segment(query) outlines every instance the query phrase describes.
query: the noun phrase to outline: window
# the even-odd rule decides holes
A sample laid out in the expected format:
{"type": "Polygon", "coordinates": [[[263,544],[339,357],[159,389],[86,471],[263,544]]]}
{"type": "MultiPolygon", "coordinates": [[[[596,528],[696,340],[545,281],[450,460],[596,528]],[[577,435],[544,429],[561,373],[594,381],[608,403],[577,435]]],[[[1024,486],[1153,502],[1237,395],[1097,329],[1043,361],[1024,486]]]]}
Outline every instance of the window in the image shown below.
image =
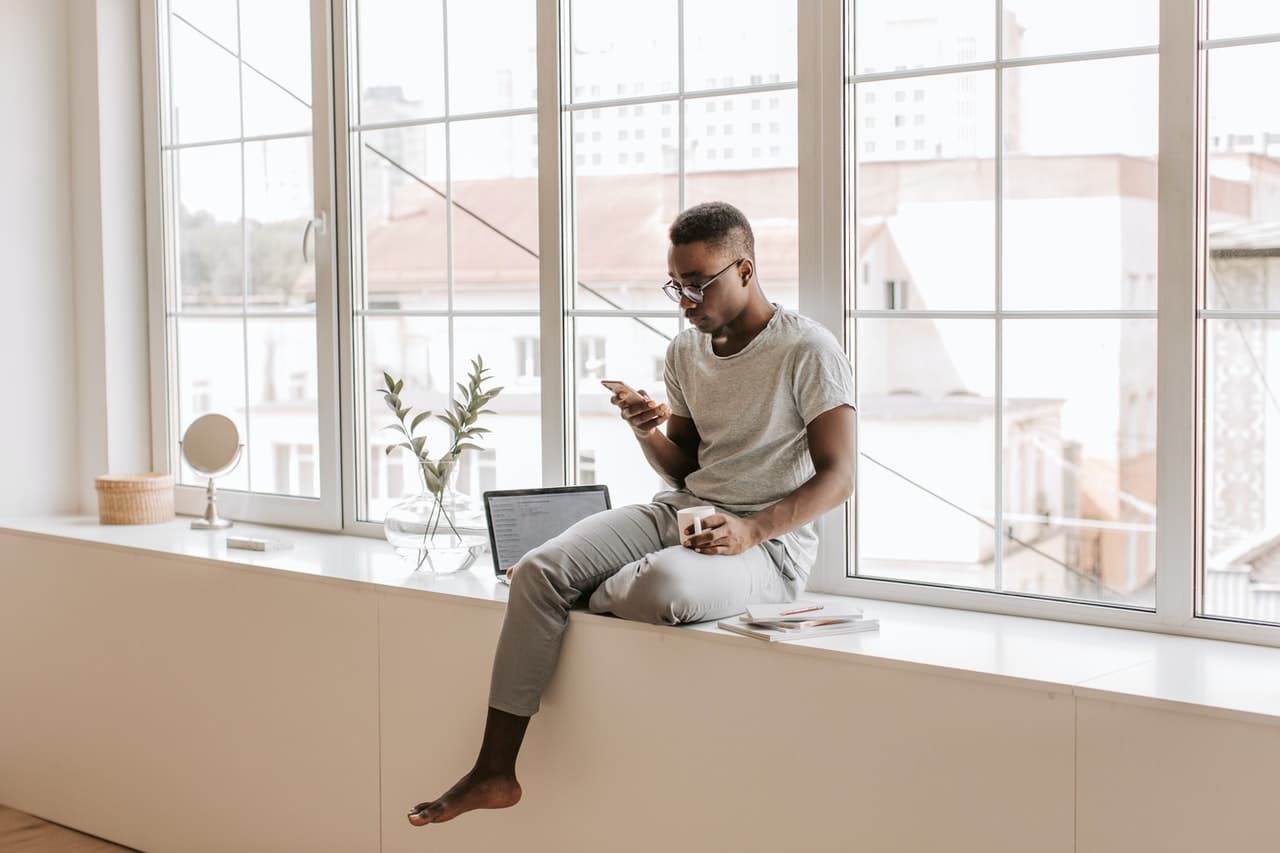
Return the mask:
{"type": "Polygon", "coordinates": [[[1157,4],[1138,4],[1127,19],[1102,15],[1086,30],[1068,26],[1066,8],[1027,0],[1005,0],[1001,42],[993,38],[989,5],[926,3],[907,12],[889,0],[851,3],[851,68],[899,70],[849,78],[852,105],[874,94],[915,104],[914,124],[931,132],[894,141],[895,162],[884,162],[866,145],[853,161],[859,240],[849,235],[851,271],[868,262],[887,276],[883,304],[849,279],[850,314],[860,413],[860,462],[853,576],[1111,603],[1140,610],[1154,608],[1155,469],[1121,437],[1130,433],[1155,436],[1146,407],[1121,405],[1127,388],[1141,401],[1155,386],[1155,303],[1122,304],[1123,258],[1154,266],[1157,201],[1152,182],[1136,194],[1127,180],[1156,180],[1157,4]],[[971,54],[965,71],[946,71],[961,50],[971,54]],[[887,186],[912,187],[910,194],[885,192],[887,186]],[[1080,191],[1096,175],[1097,192],[1080,191]]]}
{"type": "Polygon", "coordinates": [[[200,413],[218,411],[235,419],[247,444],[242,464],[221,483],[228,515],[376,535],[386,509],[421,486],[412,460],[386,451],[390,418],[376,389],[385,370],[404,380],[407,403],[439,412],[477,354],[502,386],[483,451],[463,460],[467,491],[578,481],[608,483],[618,503],[648,499],[660,486],[610,406],[599,378],[625,378],[663,400],[664,349],[683,324],[661,292],[667,221],[696,201],[722,198],[743,208],[757,226],[757,262],[768,297],[843,332],[854,367],[859,406],[858,495],[845,522],[823,521],[828,552],[815,574],[823,589],[1280,643],[1280,632],[1238,622],[1280,623],[1280,453],[1273,452],[1280,419],[1280,309],[1270,295],[1280,276],[1280,115],[1257,85],[1280,72],[1280,11],[1249,0],[1134,0],[1120,12],[1027,0],[848,0],[843,56],[819,48],[818,22],[793,0],[764,4],[566,0],[336,0],[260,4],[144,3],[156,41],[145,72],[160,83],[148,114],[160,142],[147,167],[155,180],[157,328],[164,369],[151,400],[165,465],[179,478],[179,509],[198,508],[203,482],[178,463],[180,433],[200,413]],[[536,43],[554,12],[567,25],[552,53],[536,43]],[[1161,17],[1189,48],[1160,52],[1161,17]],[[798,96],[842,84],[844,98],[798,96]],[[329,20],[348,43],[329,49],[329,20]],[[828,129],[833,99],[845,132],[828,129]],[[847,181],[799,180],[801,170],[847,181]]]}
{"type": "MultiPolygon", "coordinates": [[[[657,119],[651,114],[645,131],[665,141],[660,155],[613,166],[609,172],[574,170],[567,180],[574,200],[570,247],[577,280],[566,309],[566,337],[574,343],[572,361],[577,391],[572,393],[575,447],[567,449],[570,462],[593,453],[600,482],[608,482],[615,504],[648,500],[662,485],[637,450],[631,434],[620,426],[598,377],[644,383],[682,322],[659,287],[665,277],[666,232],[653,224],[669,222],[681,209],[700,201],[722,198],[774,224],[758,236],[758,256],[787,259],[762,272],[771,299],[797,305],[797,114],[796,5],[794,1],[732,8],[720,3],[617,4],[611,0],[566,0],[572,32],[563,57],[574,83],[623,80],[650,98],[663,98],[657,119]],[[734,110],[746,112],[752,102],[764,102],[752,118],[775,123],[782,144],[760,157],[749,158],[718,143],[733,127],[712,119],[734,110]],[[780,75],[771,94],[733,91],[758,73],[764,80],[771,72],[780,75]],[[664,69],[676,68],[684,61],[683,91],[664,69]],[[725,52],[722,46],[740,42],[758,46],[750,52],[725,52]]],[[[582,106],[573,100],[565,106],[572,127],[583,122],[582,106]]],[[[665,387],[657,382],[646,389],[656,399],[665,400],[665,387]]],[[[602,111],[627,109],[622,103],[602,111]]]]}
{"type": "MultiPolygon", "coordinates": [[[[531,354],[512,347],[512,339],[537,339],[539,297],[536,102],[535,3],[531,0],[504,0],[495,4],[449,2],[401,3],[348,0],[345,7],[350,21],[352,91],[346,121],[349,127],[351,244],[357,260],[352,264],[350,321],[356,378],[354,400],[356,441],[368,444],[381,439],[393,419],[377,390],[384,370],[404,381],[403,403],[439,413],[479,355],[504,391],[490,405],[484,447],[511,461],[497,471],[500,485],[524,485],[541,478],[541,460],[514,449],[537,446],[541,432],[539,383],[530,381],[531,354]],[[373,309],[372,299],[390,294],[396,296],[396,309],[373,309]],[[492,30],[494,15],[507,25],[492,30]]],[[[366,490],[356,501],[356,520],[381,523],[379,502],[366,490]]],[[[427,452],[447,442],[445,425],[427,418],[427,452]]],[[[595,96],[617,80],[582,81],[595,96]]],[[[590,155],[599,147],[585,141],[578,149],[590,155]]],[[[611,123],[597,120],[584,134],[611,123]]]]}
{"type": "Polygon", "coordinates": [[[1274,78],[1280,71],[1280,17],[1271,6],[1212,0],[1208,5],[1207,77],[1205,137],[1228,139],[1226,147],[1208,145],[1204,185],[1206,242],[1201,260],[1204,282],[1198,324],[1204,344],[1202,425],[1204,454],[1201,574],[1197,611],[1209,616],[1280,623],[1280,519],[1273,510],[1280,498],[1280,454],[1271,435],[1280,418],[1280,371],[1274,363],[1280,344],[1280,211],[1272,175],[1280,162],[1280,152],[1271,141],[1280,129],[1280,111],[1256,90],[1257,81],[1274,78]],[[1245,38],[1258,43],[1222,43],[1226,38],[1245,38]]]}
{"type": "Polygon", "coordinates": [[[319,353],[337,351],[329,330],[317,324],[317,299],[332,308],[331,292],[317,293],[316,278],[330,273],[326,223],[313,223],[316,189],[327,187],[327,153],[312,148],[313,103],[327,101],[325,92],[313,93],[310,41],[311,21],[307,5],[245,7],[239,16],[177,0],[158,0],[155,9],[160,102],[156,111],[160,140],[158,172],[164,176],[163,239],[153,235],[163,252],[163,340],[152,343],[164,353],[165,386],[156,390],[157,433],[167,436],[165,465],[177,474],[179,511],[202,506],[204,480],[179,462],[179,438],[193,419],[209,411],[224,414],[237,423],[245,449],[239,466],[220,480],[222,508],[232,516],[253,509],[263,520],[330,526],[340,521],[338,472],[333,464],[317,471],[314,447],[323,443],[326,459],[336,459],[335,434],[323,429],[318,404],[319,353]],[[288,465],[281,463],[281,444],[292,441],[288,465]]]}

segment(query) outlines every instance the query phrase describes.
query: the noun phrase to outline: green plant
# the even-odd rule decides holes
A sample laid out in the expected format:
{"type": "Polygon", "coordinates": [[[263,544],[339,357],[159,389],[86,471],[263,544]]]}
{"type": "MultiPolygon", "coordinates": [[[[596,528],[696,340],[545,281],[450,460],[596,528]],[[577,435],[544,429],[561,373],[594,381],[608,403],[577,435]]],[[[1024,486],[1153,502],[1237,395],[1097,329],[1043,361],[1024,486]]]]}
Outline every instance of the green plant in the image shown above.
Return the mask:
{"type": "Polygon", "coordinates": [[[467,384],[457,383],[462,399],[452,399],[448,411],[433,416],[450,428],[450,443],[445,452],[433,459],[427,447],[427,437],[418,430],[434,414],[428,410],[421,410],[416,414],[399,396],[405,382],[383,372],[384,387],[380,389],[386,404],[397,420],[386,428],[400,433],[402,440],[385,448],[387,455],[400,448],[414,455],[423,488],[433,496],[433,506],[424,533],[424,547],[420,557],[425,560],[426,540],[437,533],[442,521],[456,535],[459,535],[444,500],[447,483],[462,453],[482,448],[472,441],[491,431],[477,425],[480,415],[497,414],[486,407],[502,391],[502,387],[486,387],[492,378],[479,355],[472,360],[467,384]]]}

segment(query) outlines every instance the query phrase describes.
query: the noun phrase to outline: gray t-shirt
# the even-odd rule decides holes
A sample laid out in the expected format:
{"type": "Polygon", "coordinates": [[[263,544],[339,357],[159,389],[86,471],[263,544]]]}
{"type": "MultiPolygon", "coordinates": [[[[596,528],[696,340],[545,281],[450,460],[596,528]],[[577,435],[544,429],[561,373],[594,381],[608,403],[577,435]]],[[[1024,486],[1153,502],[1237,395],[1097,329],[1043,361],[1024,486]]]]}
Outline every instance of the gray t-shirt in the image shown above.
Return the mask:
{"type": "MultiPolygon", "coordinates": [[[[817,416],[843,405],[854,406],[850,361],[832,334],[818,323],[775,304],[775,313],[765,328],[739,352],[725,357],[714,354],[710,336],[692,327],[681,332],[667,348],[665,376],[669,404],[674,415],[692,419],[699,434],[698,469],[686,478],[683,490],[660,492],[653,500],[679,507],[710,504],[745,517],[783,499],[815,474],[808,450],[806,427],[817,416]]],[[[764,545],[784,571],[807,574],[817,558],[817,534],[811,522],[764,545]]]]}

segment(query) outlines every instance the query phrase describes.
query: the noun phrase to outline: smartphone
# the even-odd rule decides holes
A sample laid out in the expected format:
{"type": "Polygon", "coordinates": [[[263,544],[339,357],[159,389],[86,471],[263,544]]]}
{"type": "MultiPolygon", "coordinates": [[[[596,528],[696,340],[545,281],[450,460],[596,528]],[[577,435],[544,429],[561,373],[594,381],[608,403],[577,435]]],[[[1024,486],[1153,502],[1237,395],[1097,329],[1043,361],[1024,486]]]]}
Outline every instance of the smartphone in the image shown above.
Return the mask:
{"type": "Polygon", "coordinates": [[[631,394],[643,400],[647,400],[651,399],[646,393],[639,392],[632,388],[624,382],[617,380],[607,380],[601,380],[602,385],[618,397],[622,397],[627,394],[631,394]]]}

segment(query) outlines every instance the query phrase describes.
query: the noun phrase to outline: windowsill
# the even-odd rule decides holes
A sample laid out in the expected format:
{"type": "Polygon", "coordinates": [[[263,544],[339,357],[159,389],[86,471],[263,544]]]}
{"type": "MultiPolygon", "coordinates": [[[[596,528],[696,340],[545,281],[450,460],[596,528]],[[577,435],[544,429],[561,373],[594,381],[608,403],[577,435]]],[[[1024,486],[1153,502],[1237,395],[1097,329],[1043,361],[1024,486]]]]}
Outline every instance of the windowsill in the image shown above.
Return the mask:
{"type": "MultiPolygon", "coordinates": [[[[934,670],[943,674],[1113,701],[1134,703],[1280,725],[1280,648],[874,600],[861,599],[865,611],[881,619],[880,631],[771,645],[722,631],[711,622],[677,628],[703,641],[744,644],[777,653],[853,659],[859,664],[934,670]]],[[[494,579],[489,561],[482,559],[468,571],[442,577],[413,571],[383,540],[237,523],[232,530],[238,534],[271,536],[294,543],[288,550],[261,552],[226,549],[224,531],[191,531],[188,518],[151,526],[100,526],[93,517],[34,516],[0,519],[0,530],[126,549],[165,553],[183,559],[220,562],[244,569],[281,573],[324,582],[365,584],[456,599],[467,599],[495,607],[506,601],[508,588],[494,579]]],[[[635,623],[574,610],[571,620],[601,620],[618,630],[669,631],[669,627],[635,623]]],[[[805,597],[828,601],[836,597],[806,592],[805,597]]]]}

